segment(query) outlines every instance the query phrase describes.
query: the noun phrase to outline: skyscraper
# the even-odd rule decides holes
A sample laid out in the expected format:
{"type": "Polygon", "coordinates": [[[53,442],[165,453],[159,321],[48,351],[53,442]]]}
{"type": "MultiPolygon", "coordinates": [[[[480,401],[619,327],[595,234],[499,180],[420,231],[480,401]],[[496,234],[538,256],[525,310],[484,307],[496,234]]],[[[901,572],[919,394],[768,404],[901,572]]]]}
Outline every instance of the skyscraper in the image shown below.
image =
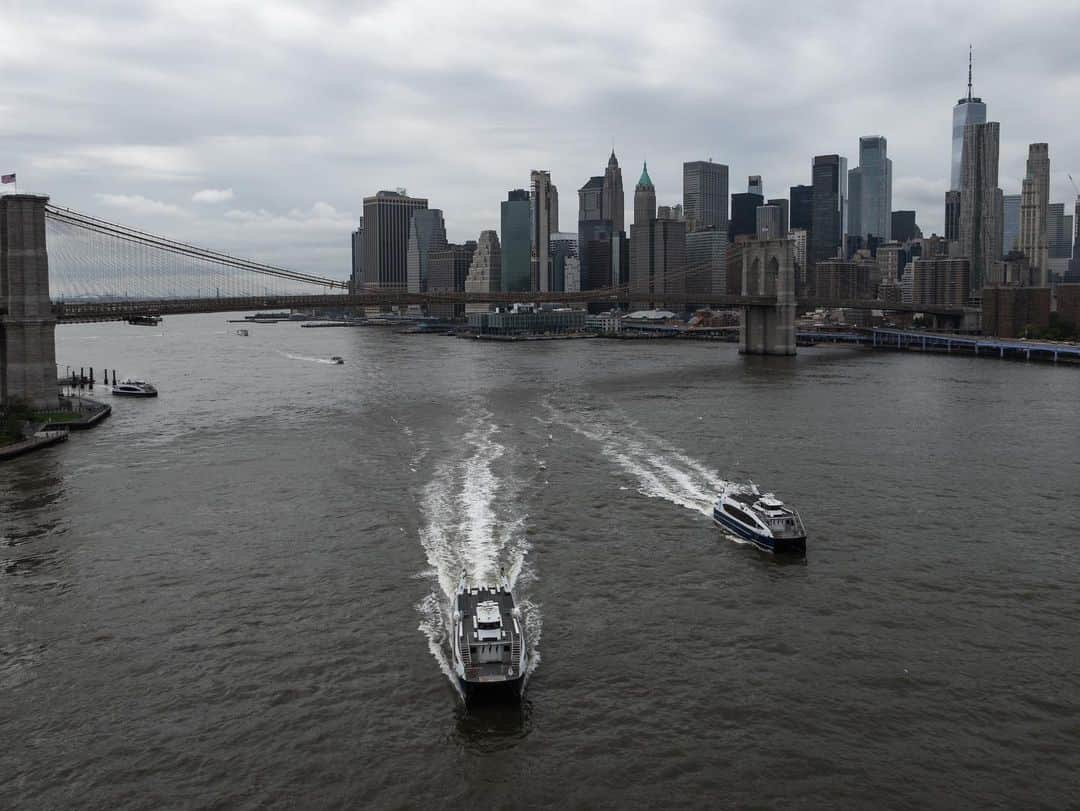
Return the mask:
{"type": "Polygon", "coordinates": [[[776,206],[781,209],[780,219],[785,237],[790,227],[790,207],[789,200],[785,198],[774,198],[768,200],[766,204],[770,206],[776,206]]]}
{"type": "Polygon", "coordinates": [[[1048,145],[1044,143],[1034,143],[1029,146],[1026,176],[1022,184],[1020,211],[1020,229],[1018,241],[1019,250],[1026,256],[1035,274],[1038,286],[1046,286],[1049,281],[1048,228],[1047,216],[1049,201],[1049,166],[1048,145]]]}
{"type": "Polygon", "coordinates": [[[686,257],[687,261],[686,294],[697,297],[695,303],[704,305],[710,303],[710,297],[714,295],[721,296],[725,295],[727,286],[726,271],[726,259],[729,242],[725,226],[688,232],[686,236],[686,257]]]}
{"type": "Polygon", "coordinates": [[[755,236],[757,229],[757,208],[763,205],[764,199],[762,195],[755,193],[736,193],[731,196],[731,216],[728,229],[730,241],[735,241],[737,237],[745,235],[755,236]]]}
{"type": "Polygon", "coordinates": [[[630,292],[633,306],[650,307],[663,306],[668,303],[667,295],[671,295],[673,299],[671,305],[682,309],[683,304],[675,302],[685,292],[686,248],[686,226],[684,221],[651,218],[639,225],[636,221],[631,228],[631,247],[630,292]]]}
{"type": "Polygon", "coordinates": [[[809,185],[798,185],[789,188],[790,208],[789,229],[801,229],[809,232],[812,226],[813,198],[813,187],[809,185]]]}
{"type": "MultiPolygon", "coordinates": [[[[464,292],[465,283],[478,242],[470,240],[463,244],[450,243],[441,249],[432,251],[429,256],[428,277],[428,290],[432,292],[464,292]]],[[[430,307],[431,315],[448,318],[458,317],[464,314],[464,303],[433,303],[430,307]]]]}
{"type": "Polygon", "coordinates": [[[748,185],[747,192],[750,194],[756,194],[764,198],[762,177],[759,175],[750,175],[748,178],[748,185]]]}
{"type": "Polygon", "coordinates": [[[947,241],[959,241],[960,237],[961,190],[951,190],[946,192],[945,199],[945,211],[944,236],[947,241]]]}
{"type": "Polygon", "coordinates": [[[625,211],[624,196],[621,171],[613,148],[603,178],[601,219],[611,220],[617,233],[625,231],[624,219],[625,211]]]}
{"type": "Polygon", "coordinates": [[[521,188],[509,192],[507,200],[501,203],[501,221],[500,228],[502,247],[500,257],[502,290],[508,292],[532,291],[531,244],[531,206],[529,193],[521,188]]]}
{"type": "Polygon", "coordinates": [[[962,254],[971,260],[970,296],[980,297],[984,282],[988,280],[992,264],[1001,257],[1003,206],[1003,194],[998,185],[998,163],[1000,128],[998,122],[967,125],[964,132],[962,186],[960,194],[960,216],[959,229],[962,254]]]}
{"type": "Polygon", "coordinates": [[[813,160],[812,175],[813,179],[812,220],[810,236],[810,247],[808,260],[811,264],[842,255],[847,231],[847,159],[834,154],[816,156],[813,160]]]}
{"type": "Polygon", "coordinates": [[[363,265],[363,285],[375,288],[407,289],[407,250],[410,224],[414,210],[427,209],[428,199],[409,197],[403,189],[396,191],[379,191],[376,195],[364,198],[363,265]]]}
{"type": "Polygon", "coordinates": [[[900,210],[891,212],[891,231],[892,239],[902,243],[915,239],[922,236],[922,234],[916,223],[916,211],[912,210],[900,210]]]}
{"type": "Polygon", "coordinates": [[[352,269],[350,280],[351,287],[354,292],[359,289],[363,282],[363,240],[364,222],[362,216],[359,220],[358,228],[351,235],[352,269]]]}
{"type": "Polygon", "coordinates": [[[688,161],[683,164],[683,190],[684,214],[689,232],[728,225],[728,166],[710,161],[688,161]]]}
{"type": "Polygon", "coordinates": [[[1002,247],[1003,255],[1007,255],[1011,252],[1018,249],[1020,228],[1020,216],[1022,195],[1003,195],[1003,243],[1002,247]]]}
{"type": "Polygon", "coordinates": [[[1072,239],[1072,215],[1064,215],[1064,203],[1052,203],[1048,205],[1047,222],[1047,247],[1049,259],[1067,259],[1071,257],[1072,239]]]}
{"type": "MultiPolygon", "coordinates": [[[[501,291],[501,248],[497,233],[492,230],[483,230],[480,235],[465,282],[466,292],[488,293],[501,291]]],[[[466,312],[486,312],[492,309],[493,305],[489,303],[466,304],[466,312]]]]}
{"type": "Polygon", "coordinates": [[[634,204],[634,225],[643,224],[656,218],[656,198],[655,189],[647,170],[647,161],[643,165],[643,170],[639,180],[635,187],[634,204]]]}
{"type": "Polygon", "coordinates": [[[860,138],[859,149],[859,166],[849,171],[849,222],[848,233],[861,237],[872,236],[884,240],[891,239],[892,162],[887,156],[887,140],[881,136],[865,136],[860,138]]]}
{"type": "Polygon", "coordinates": [[[438,209],[422,209],[413,212],[409,229],[409,238],[407,246],[407,290],[413,294],[427,291],[429,257],[431,252],[445,249],[447,241],[442,211],[438,209]]]}
{"type": "Polygon", "coordinates": [[[533,170],[531,174],[531,236],[533,289],[543,292],[551,291],[550,235],[559,230],[557,189],[551,182],[550,172],[543,170],[533,170]]]}
{"type": "Polygon", "coordinates": [[[949,190],[958,191],[962,189],[962,163],[965,126],[972,124],[982,124],[986,122],[987,110],[986,106],[981,99],[973,96],[972,76],[972,54],[969,48],[969,61],[968,90],[966,98],[959,99],[953,110],[952,149],[950,185],[949,190]]]}
{"type": "Polygon", "coordinates": [[[787,237],[787,231],[782,222],[782,211],[779,206],[765,205],[756,208],[756,235],[758,240],[782,239],[787,237]]]}
{"type": "Polygon", "coordinates": [[[585,185],[578,190],[579,202],[579,213],[578,218],[579,222],[604,220],[603,209],[603,198],[604,176],[592,176],[585,185]]]}
{"type": "MultiPolygon", "coordinates": [[[[551,258],[551,291],[560,292],[566,291],[566,270],[568,261],[573,259],[576,263],[579,255],[578,241],[579,237],[577,232],[556,232],[551,234],[549,250],[551,258]]],[[[577,265],[578,273],[581,266],[577,265]]]]}
{"type": "Polygon", "coordinates": [[[579,190],[579,209],[577,243],[578,276],[581,290],[598,289],[619,284],[621,265],[628,262],[628,251],[625,246],[624,221],[624,199],[621,170],[613,150],[603,176],[595,176],[579,190]]]}

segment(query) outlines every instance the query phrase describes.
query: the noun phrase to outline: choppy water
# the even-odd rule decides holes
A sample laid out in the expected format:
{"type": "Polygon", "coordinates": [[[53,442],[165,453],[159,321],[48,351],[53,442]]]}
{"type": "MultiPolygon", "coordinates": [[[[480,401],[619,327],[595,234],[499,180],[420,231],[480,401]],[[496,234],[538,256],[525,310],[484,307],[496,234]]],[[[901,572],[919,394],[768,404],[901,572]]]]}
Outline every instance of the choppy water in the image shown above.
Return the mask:
{"type": "Polygon", "coordinates": [[[1073,369],[831,348],[802,350],[796,359],[739,358],[733,345],[586,341],[497,346],[373,329],[301,329],[295,324],[255,325],[241,338],[219,316],[168,318],[162,330],[111,324],[59,328],[59,362],[149,376],[163,392],[157,401],[120,401],[103,427],[0,469],[0,805],[20,807],[726,807],[1067,807],[1080,791],[1080,532],[1080,378],[1073,369]],[[463,569],[477,578],[506,570],[525,605],[534,665],[523,707],[465,710],[446,672],[447,598],[463,569]],[[799,507],[811,536],[805,561],[776,561],[715,531],[706,515],[717,485],[750,477],[799,507]]]}

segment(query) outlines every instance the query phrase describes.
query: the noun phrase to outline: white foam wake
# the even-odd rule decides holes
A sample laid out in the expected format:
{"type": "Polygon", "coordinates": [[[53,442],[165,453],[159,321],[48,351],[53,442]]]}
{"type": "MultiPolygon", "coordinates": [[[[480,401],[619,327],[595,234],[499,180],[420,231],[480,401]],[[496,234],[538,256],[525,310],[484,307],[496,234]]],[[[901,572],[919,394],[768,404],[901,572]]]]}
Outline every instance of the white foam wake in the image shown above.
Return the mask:
{"type": "Polygon", "coordinates": [[[663,499],[710,517],[718,492],[728,484],[717,471],[680,450],[668,442],[638,426],[635,422],[610,410],[600,411],[592,409],[569,411],[556,407],[550,401],[545,404],[552,420],[599,444],[603,456],[611,460],[623,471],[636,480],[638,492],[648,497],[663,499]]]}
{"type": "MultiPolygon", "coordinates": [[[[425,519],[419,535],[431,569],[425,574],[433,580],[433,590],[417,607],[422,617],[420,626],[439,665],[457,688],[449,658],[447,638],[453,602],[462,573],[473,583],[494,585],[503,574],[513,587],[533,577],[526,564],[529,547],[523,530],[527,516],[521,511],[518,499],[522,481],[515,475],[513,461],[498,439],[499,428],[491,420],[490,413],[483,413],[462,425],[465,430],[459,453],[437,466],[420,502],[425,519]]],[[[530,647],[530,674],[539,660],[538,645],[542,617],[538,607],[519,596],[527,642],[530,647]]]]}

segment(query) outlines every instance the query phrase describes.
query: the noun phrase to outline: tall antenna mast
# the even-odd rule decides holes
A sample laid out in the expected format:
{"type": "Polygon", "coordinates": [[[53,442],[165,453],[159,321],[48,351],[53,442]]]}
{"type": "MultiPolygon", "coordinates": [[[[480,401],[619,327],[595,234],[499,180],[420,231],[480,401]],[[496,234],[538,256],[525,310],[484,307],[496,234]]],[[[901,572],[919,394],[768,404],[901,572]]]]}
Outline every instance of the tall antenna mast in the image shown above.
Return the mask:
{"type": "Polygon", "coordinates": [[[971,46],[969,43],[968,48],[968,99],[970,103],[971,97],[971,46]]]}

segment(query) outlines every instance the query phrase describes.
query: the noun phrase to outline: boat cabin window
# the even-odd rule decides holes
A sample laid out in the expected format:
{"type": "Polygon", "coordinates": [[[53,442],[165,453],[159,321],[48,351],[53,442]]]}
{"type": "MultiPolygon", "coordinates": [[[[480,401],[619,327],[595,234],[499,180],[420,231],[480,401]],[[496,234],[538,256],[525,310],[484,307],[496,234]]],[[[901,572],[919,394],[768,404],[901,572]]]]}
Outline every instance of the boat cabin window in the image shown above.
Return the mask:
{"type": "Polygon", "coordinates": [[[724,510],[738,520],[745,524],[756,526],[757,523],[753,517],[729,504],[724,504],[724,510]]]}

